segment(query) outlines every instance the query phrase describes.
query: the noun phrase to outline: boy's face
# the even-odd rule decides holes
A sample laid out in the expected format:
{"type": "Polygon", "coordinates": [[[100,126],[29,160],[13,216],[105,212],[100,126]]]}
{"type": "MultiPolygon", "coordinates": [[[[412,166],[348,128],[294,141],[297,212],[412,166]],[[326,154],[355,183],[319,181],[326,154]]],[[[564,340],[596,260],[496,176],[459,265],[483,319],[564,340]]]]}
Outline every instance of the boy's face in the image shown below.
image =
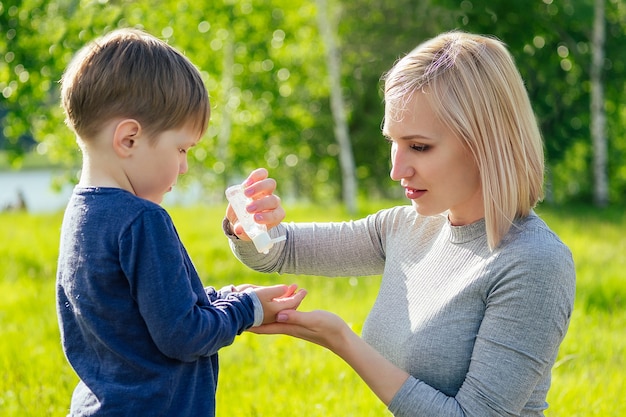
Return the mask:
{"type": "Polygon", "coordinates": [[[162,202],[165,193],[169,192],[176,183],[178,176],[188,171],[187,156],[189,149],[199,142],[200,138],[196,132],[188,127],[166,131],[161,133],[152,141],[145,137],[137,142],[130,162],[127,166],[125,172],[135,195],[158,204],[162,202]]]}

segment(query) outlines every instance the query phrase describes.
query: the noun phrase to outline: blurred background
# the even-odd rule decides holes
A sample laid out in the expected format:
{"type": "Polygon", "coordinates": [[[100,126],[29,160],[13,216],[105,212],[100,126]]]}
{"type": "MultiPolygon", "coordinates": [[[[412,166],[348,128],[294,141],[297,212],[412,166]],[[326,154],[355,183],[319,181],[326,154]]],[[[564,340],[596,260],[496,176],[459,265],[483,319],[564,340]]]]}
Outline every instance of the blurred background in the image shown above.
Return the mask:
{"type": "Polygon", "coordinates": [[[390,187],[388,147],[380,132],[383,110],[380,77],[399,58],[425,40],[443,31],[455,29],[496,36],[509,46],[526,84],[544,137],[547,162],[546,200],[557,205],[585,201],[599,206],[618,205],[626,202],[626,48],[626,3],[622,0],[349,0],[169,0],[161,1],[89,0],[0,0],[0,210],[44,211],[61,209],[78,177],[80,156],[73,136],[64,124],[59,101],[59,78],[75,52],[91,40],[117,27],[140,27],[183,51],[201,71],[212,101],[210,128],[201,143],[191,152],[191,169],[165,203],[174,204],[222,202],[225,186],[241,181],[254,167],[266,167],[277,181],[282,199],[319,203],[342,200],[350,212],[355,212],[360,198],[395,198],[401,187],[390,187]]]}

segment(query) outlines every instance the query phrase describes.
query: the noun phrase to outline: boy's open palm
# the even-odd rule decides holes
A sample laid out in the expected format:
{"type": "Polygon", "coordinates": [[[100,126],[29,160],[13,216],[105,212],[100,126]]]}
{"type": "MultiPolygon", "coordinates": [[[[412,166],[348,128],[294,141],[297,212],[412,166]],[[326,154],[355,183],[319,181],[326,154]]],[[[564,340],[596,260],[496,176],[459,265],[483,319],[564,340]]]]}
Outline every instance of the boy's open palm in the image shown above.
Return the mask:
{"type": "Polygon", "coordinates": [[[297,285],[284,285],[254,287],[253,290],[258,297],[263,307],[264,315],[263,324],[274,323],[277,315],[280,311],[297,309],[303,299],[307,294],[306,290],[297,291],[297,285]]]}

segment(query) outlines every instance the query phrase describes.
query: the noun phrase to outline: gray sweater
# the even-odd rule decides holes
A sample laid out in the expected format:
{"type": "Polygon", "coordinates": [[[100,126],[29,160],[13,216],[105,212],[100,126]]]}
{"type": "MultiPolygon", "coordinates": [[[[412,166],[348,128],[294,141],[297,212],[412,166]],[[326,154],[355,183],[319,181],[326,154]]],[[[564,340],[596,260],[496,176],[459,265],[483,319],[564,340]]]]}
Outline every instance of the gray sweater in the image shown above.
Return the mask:
{"type": "Polygon", "coordinates": [[[542,416],[547,406],[546,399],[552,367],[567,329],[572,311],[575,291],[575,269],[570,251],[536,214],[517,221],[495,252],[488,249],[484,220],[465,226],[451,226],[444,215],[428,217],[421,216],[409,205],[381,211],[358,221],[335,223],[297,223],[281,224],[271,232],[275,235],[287,233],[287,240],[273,248],[268,255],[258,254],[251,243],[231,238],[231,247],[241,261],[257,271],[330,276],[359,276],[383,274],[378,296],[363,328],[362,337],[390,361],[411,375],[387,407],[396,416],[542,416]]]}

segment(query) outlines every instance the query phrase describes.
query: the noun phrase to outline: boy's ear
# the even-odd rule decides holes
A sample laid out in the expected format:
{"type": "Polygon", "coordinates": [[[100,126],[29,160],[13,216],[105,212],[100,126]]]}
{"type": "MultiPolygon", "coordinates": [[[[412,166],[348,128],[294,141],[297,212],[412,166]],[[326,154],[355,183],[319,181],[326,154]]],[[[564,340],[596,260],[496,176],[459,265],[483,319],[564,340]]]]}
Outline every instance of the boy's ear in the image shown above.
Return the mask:
{"type": "Polygon", "coordinates": [[[141,134],[141,126],[139,122],[133,119],[125,119],[120,121],[115,128],[113,140],[113,148],[116,154],[121,157],[126,157],[130,156],[136,147],[136,143],[141,134]]]}

